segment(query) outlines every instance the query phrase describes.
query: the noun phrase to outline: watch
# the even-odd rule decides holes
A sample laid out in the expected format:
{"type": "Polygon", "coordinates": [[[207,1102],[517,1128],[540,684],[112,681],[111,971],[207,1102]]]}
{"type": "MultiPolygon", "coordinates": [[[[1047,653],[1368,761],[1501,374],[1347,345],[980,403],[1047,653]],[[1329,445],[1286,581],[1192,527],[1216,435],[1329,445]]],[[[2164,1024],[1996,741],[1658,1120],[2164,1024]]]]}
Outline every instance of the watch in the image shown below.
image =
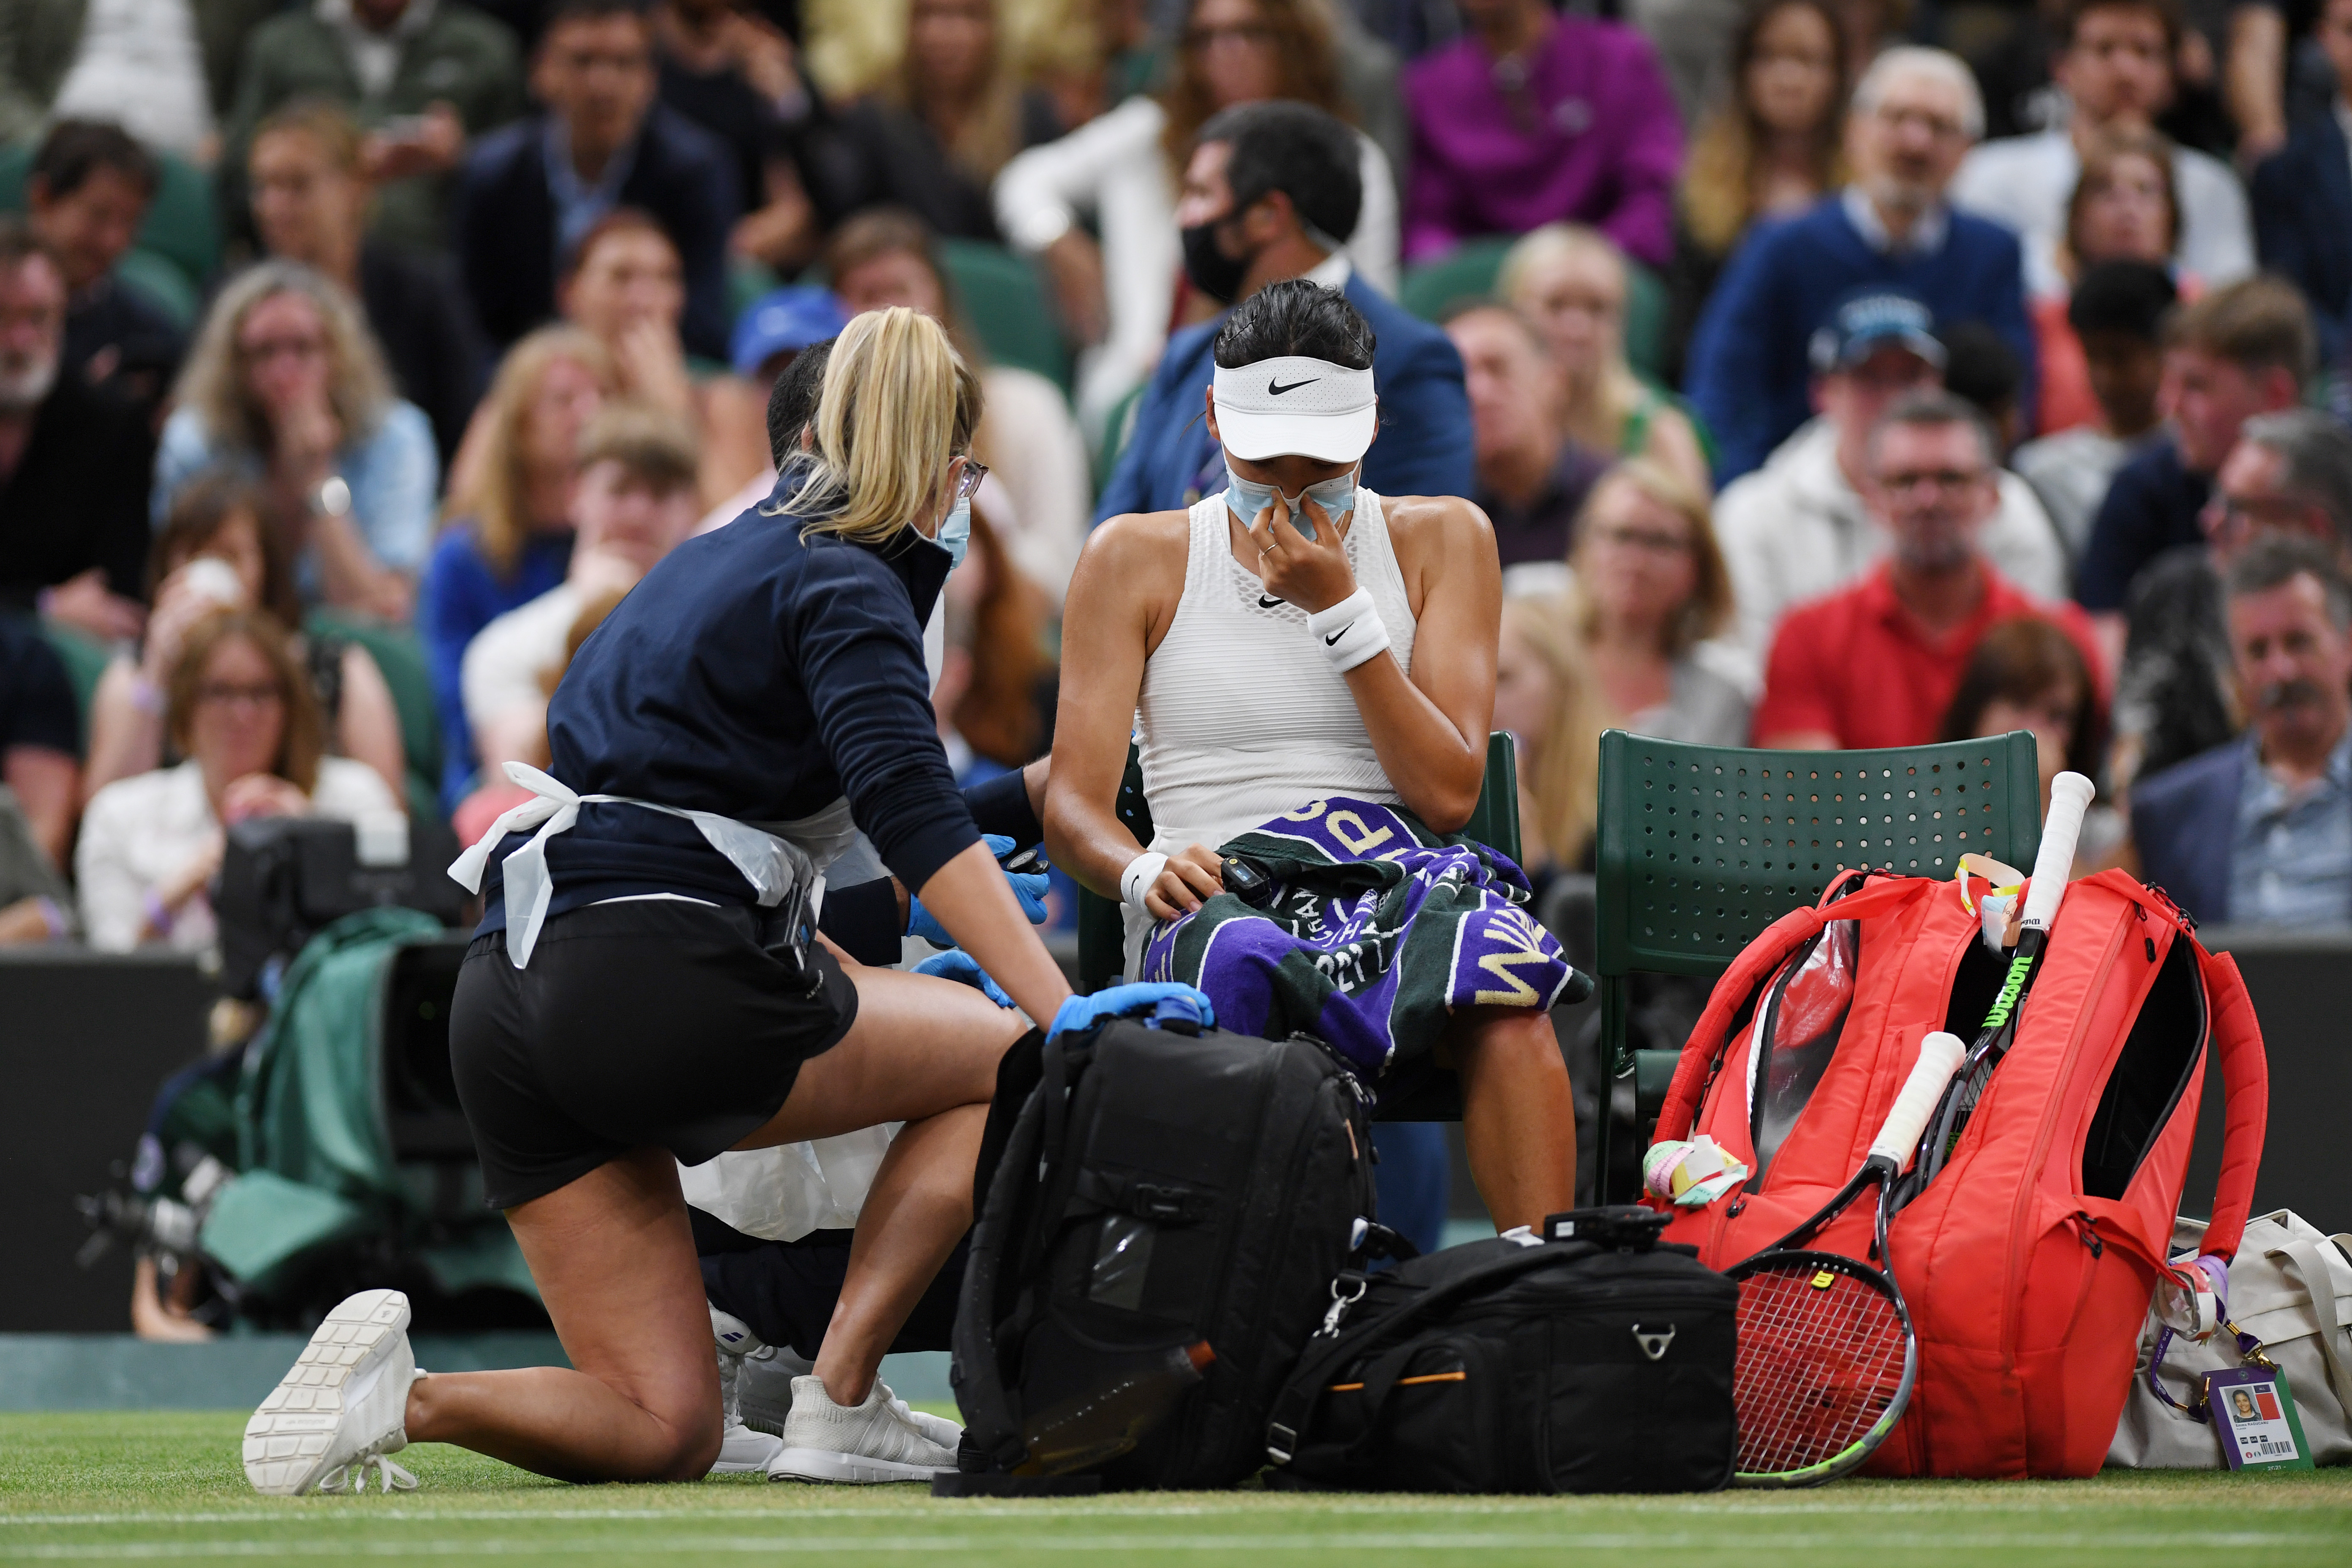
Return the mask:
{"type": "Polygon", "coordinates": [[[339,475],[331,475],[319,484],[308,499],[310,510],[319,518],[348,516],[352,509],[352,494],[348,483],[339,475]]]}

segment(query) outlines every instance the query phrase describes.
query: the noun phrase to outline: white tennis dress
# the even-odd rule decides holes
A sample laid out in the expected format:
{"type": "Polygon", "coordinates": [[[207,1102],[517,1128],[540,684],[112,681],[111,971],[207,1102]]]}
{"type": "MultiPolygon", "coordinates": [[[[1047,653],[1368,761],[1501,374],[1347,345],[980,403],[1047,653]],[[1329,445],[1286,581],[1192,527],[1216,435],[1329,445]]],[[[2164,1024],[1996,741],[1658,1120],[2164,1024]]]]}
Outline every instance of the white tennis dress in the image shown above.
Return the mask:
{"type": "MultiPolygon", "coordinates": [[[[1306,611],[1266,595],[1257,575],[1233,558],[1222,492],[1192,506],[1184,587],[1171,625],[1145,666],[1138,708],[1141,773],[1155,829],[1150,849],[1170,855],[1196,842],[1213,848],[1252,827],[1324,796],[1340,794],[1383,804],[1402,804],[1374,750],[1351,692],[1307,629],[1306,611]]],[[[1411,670],[1416,625],[1377,493],[1360,488],[1345,548],[1356,582],[1370,593],[1391,639],[1391,652],[1402,668],[1411,670]]],[[[1149,917],[1126,908],[1128,973],[1135,973],[1149,917]]]]}

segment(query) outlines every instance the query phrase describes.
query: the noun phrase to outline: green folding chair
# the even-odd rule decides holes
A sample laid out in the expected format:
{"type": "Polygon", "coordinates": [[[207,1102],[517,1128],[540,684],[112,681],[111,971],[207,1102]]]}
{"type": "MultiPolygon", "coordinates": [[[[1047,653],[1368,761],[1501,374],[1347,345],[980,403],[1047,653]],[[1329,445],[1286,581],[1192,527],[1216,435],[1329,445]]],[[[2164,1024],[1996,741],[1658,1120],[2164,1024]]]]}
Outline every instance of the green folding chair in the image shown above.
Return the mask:
{"type": "Polygon", "coordinates": [[[990,357],[999,363],[1033,371],[1053,381],[1066,393],[1070,385],[1069,357],[1038,270],[1025,258],[1002,247],[969,240],[943,238],[937,243],[940,258],[964,312],[990,357]]]}
{"type": "MultiPolygon", "coordinates": [[[[1876,868],[1908,875],[1950,877],[1963,853],[1979,852],[2020,868],[2030,867],[2039,842],[2040,800],[2035,743],[2031,732],[1919,747],[1840,752],[1783,752],[1690,745],[1611,730],[1601,740],[1596,905],[1602,1061],[1610,1077],[1635,1076],[1636,1125],[1646,1135],[1672,1077],[1678,1051],[1627,1049],[1631,977],[1636,973],[1717,978],[1765,927],[1791,910],[1815,903],[1832,879],[1850,868],[1876,868]]],[[[1611,1118],[1603,1113],[1597,1128],[1596,1180],[1606,1202],[1611,1118]]]]}
{"type": "MultiPolygon", "coordinates": [[[[1509,735],[1499,731],[1490,735],[1481,793],[1464,832],[1466,837],[1518,862],[1521,852],[1515,752],[1509,735]]],[[[1117,982],[1122,969],[1124,928],[1119,902],[1081,888],[1078,895],[1079,990],[1089,994],[1117,982]]],[[[1402,1101],[1381,1106],[1375,1121],[1459,1121],[1459,1089],[1453,1072],[1433,1073],[1423,1088],[1402,1101]]],[[[1132,746],[1115,811],[1140,844],[1149,844],[1154,832],[1143,795],[1138,754],[1132,746]]]]}

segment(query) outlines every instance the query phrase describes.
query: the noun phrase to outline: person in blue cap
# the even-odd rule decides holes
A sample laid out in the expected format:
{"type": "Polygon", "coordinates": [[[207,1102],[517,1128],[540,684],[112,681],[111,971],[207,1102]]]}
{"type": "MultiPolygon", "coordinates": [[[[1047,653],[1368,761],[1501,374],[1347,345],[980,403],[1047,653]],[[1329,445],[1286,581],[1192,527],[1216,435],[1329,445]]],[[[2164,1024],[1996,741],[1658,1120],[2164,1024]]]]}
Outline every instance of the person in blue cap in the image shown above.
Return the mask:
{"type": "MultiPolygon", "coordinates": [[[[729,349],[733,379],[713,384],[709,407],[712,420],[763,425],[777,381],[803,350],[833,338],[848,323],[849,313],[830,289],[803,285],[780,288],[760,298],[738,318],[729,349]]],[[[776,468],[772,463],[709,510],[696,529],[698,533],[720,526],[767,498],[776,482],[776,468]]]]}

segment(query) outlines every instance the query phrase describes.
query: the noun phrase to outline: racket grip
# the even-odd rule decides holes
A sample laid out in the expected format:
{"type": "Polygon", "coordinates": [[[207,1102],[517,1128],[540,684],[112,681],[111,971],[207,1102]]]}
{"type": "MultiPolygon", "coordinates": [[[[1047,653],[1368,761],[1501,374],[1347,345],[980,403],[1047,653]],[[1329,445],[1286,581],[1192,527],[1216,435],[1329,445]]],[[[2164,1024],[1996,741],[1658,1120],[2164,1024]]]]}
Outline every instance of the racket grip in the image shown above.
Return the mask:
{"type": "Polygon", "coordinates": [[[2048,931],[2066,889],[2085,811],[2095,791],[2091,780],[2078,773],[2061,772],[2053,782],[2051,806],[2045,821],[2021,921],[2022,927],[2048,931]]]}
{"type": "Polygon", "coordinates": [[[1957,1036],[1938,1030],[1924,1037],[1919,1057],[1870,1152],[1872,1157],[1889,1160],[1898,1173],[1906,1166],[1938,1100],[1964,1058],[1966,1047],[1957,1036]]]}

